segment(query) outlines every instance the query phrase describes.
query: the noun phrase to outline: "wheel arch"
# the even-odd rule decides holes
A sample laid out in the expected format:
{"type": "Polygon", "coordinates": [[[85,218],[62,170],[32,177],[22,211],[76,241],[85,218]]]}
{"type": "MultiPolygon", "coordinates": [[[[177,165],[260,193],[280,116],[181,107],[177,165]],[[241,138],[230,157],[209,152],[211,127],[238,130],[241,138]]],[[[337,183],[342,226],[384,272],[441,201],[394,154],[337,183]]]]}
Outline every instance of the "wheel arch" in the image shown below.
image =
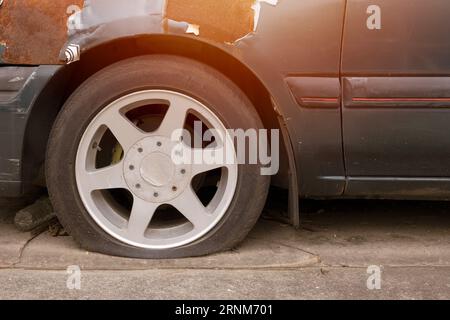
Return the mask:
{"type": "MultiPolygon", "coordinates": [[[[285,127],[284,121],[269,90],[253,70],[228,52],[210,43],[184,36],[166,35],[143,35],[121,38],[99,44],[83,52],[81,60],[69,65],[62,66],[57,74],[51,79],[36,101],[30,109],[24,140],[23,160],[24,158],[23,179],[29,185],[36,183],[45,185],[43,169],[39,170],[40,174],[36,176],[36,168],[44,165],[47,142],[53,124],[60,110],[67,99],[84,81],[97,72],[114,63],[125,59],[143,55],[160,54],[167,54],[181,56],[193,59],[206,64],[221,72],[233,81],[247,96],[254,105],[266,128],[271,129],[279,129],[283,137],[283,141],[280,154],[280,172],[274,180],[275,184],[285,188],[289,188],[291,195],[298,195],[298,186],[296,174],[294,154],[288,132],[285,127]]],[[[290,207],[295,211],[298,206],[296,199],[291,199],[290,207]]]]}

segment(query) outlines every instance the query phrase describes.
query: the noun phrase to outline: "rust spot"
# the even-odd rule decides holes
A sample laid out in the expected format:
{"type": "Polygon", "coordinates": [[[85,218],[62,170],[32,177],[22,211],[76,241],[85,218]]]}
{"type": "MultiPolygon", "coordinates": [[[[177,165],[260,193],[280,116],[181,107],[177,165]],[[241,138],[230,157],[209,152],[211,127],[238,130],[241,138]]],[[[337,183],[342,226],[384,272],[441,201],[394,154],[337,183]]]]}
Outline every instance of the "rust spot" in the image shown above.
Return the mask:
{"type": "Polygon", "coordinates": [[[172,20],[190,23],[188,24],[199,26],[199,31],[201,36],[215,41],[232,43],[254,31],[254,25],[255,13],[252,7],[256,0],[189,0],[167,0],[166,9],[166,18],[172,20]]]}
{"type": "Polygon", "coordinates": [[[71,5],[77,5],[82,7],[84,0],[5,0],[0,10],[0,43],[5,44],[5,48],[0,61],[13,64],[59,64],[59,53],[66,42],[68,37],[67,32],[67,20],[69,16],[66,9],[71,5]]]}

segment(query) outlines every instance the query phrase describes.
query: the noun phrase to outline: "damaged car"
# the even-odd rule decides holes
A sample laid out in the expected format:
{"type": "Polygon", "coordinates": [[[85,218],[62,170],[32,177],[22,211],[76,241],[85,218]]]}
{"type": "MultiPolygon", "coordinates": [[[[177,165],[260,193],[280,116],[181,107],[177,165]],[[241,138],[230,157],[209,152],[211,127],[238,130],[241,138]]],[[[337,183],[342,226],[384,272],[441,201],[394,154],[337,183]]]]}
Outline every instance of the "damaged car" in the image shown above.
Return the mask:
{"type": "Polygon", "coordinates": [[[21,197],[47,188],[58,218],[70,235],[87,250],[113,255],[141,258],[175,258],[210,254],[232,248],[242,241],[260,217],[271,185],[288,190],[286,217],[294,227],[300,224],[299,199],[360,198],[450,200],[450,140],[447,136],[450,119],[450,2],[446,0],[412,1],[392,0],[82,0],[2,0],[0,6],[0,197],[21,197]],[[236,141],[229,136],[229,130],[240,130],[248,139],[252,130],[266,133],[277,132],[276,139],[262,139],[279,162],[274,173],[262,174],[268,163],[214,162],[174,162],[174,155],[203,156],[219,153],[225,145],[231,146],[233,158],[237,153],[236,141]],[[206,143],[195,144],[188,136],[199,132],[213,132],[206,143]]]}

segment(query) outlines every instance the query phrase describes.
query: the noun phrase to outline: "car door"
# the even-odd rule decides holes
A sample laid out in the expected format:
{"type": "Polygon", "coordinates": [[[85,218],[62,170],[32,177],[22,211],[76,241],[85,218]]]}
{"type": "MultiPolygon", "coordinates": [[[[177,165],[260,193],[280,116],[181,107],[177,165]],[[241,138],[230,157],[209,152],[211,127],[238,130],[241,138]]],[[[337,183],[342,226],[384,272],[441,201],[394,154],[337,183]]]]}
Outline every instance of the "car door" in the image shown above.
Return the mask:
{"type": "Polygon", "coordinates": [[[394,179],[404,178],[412,181],[416,178],[425,177],[441,178],[450,176],[450,20],[448,16],[450,9],[450,0],[348,0],[344,33],[342,62],[343,106],[343,139],[347,174],[350,178],[349,188],[352,189],[352,182],[371,181],[381,177],[387,182],[394,179]]]}

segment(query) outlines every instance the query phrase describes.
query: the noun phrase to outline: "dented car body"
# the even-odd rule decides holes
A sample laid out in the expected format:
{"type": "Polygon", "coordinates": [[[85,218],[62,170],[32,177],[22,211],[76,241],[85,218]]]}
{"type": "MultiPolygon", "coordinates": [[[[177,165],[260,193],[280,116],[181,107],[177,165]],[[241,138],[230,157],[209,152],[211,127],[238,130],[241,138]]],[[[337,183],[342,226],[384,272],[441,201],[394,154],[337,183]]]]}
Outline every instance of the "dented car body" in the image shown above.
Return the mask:
{"type": "MultiPolygon", "coordinates": [[[[446,16],[450,9],[450,4],[447,0],[409,1],[407,6],[401,0],[227,0],[58,0],[4,0],[0,10],[0,126],[0,195],[17,196],[29,191],[37,184],[44,161],[46,142],[54,120],[65,100],[84,80],[107,65],[126,58],[147,54],[174,54],[200,60],[224,73],[248,93],[267,127],[281,129],[284,137],[283,168],[273,182],[290,189],[292,194],[315,198],[342,197],[450,199],[450,140],[447,133],[450,120],[450,23],[446,16]],[[379,28],[370,28],[368,24],[372,13],[368,8],[375,4],[382,9],[379,28]]],[[[292,199],[291,208],[296,212],[297,201],[292,199]]]]}
{"type": "Polygon", "coordinates": [[[66,56],[68,49],[78,47],[85,51],[92,47],[108,40],[131,36],[150,34],[168,34],[191,33],[205,39],[221,43],[233,44],[257,30],[263,2],[276,7],[278,0],[268,0],[193,1],[169,0],[136,0],[131,2],[100,0],[66,0],[55,2],[46,0],[42,1],[24,0],[10,1],[3,4],[0,22],[3,27],[0,34],[2,49],[2,62],[13,64],[58,64],[72,62],[79,59],[79,52],[75,51],[75,56],[66,56]]]}

